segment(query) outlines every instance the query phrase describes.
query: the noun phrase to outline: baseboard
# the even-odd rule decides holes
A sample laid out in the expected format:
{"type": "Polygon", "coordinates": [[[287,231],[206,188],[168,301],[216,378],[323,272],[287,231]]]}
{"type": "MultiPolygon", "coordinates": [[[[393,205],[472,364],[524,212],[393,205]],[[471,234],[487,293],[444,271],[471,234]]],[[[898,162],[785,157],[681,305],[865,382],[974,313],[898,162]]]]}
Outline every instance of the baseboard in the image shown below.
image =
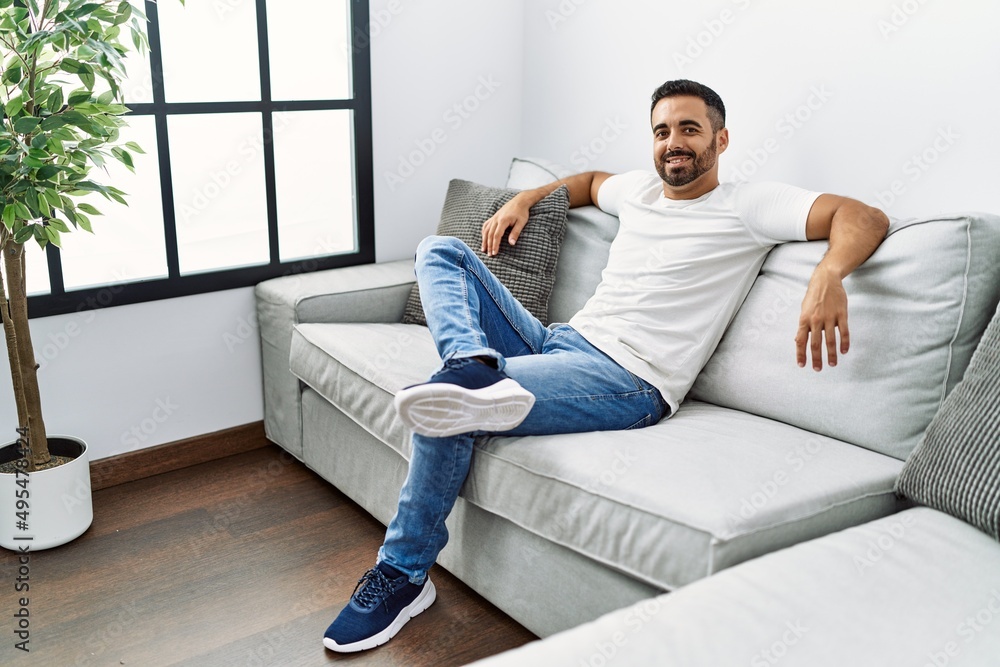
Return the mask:
{"type": "Polygon", "coordinates": [[[93,491],[184,468],[267,446],[270,442],[265,435],[263,421],[252,423],[122,454],[91,462],[91,486],[93,491]]]}

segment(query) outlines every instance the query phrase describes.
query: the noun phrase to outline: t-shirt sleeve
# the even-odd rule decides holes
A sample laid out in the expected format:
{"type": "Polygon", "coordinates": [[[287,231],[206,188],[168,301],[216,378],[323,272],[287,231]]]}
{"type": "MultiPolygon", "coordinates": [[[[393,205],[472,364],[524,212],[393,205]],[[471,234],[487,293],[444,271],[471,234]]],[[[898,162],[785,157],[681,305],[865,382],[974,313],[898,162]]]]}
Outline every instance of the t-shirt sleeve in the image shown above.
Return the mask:
{"type": "Polygon", "coordinates": [[[763,244],[770,245],[791,241],[807,241],[806,224],[809,212],[816,199],[822,194],[782,183],[768,182],[743,184],[737,191],[736,204],[741,219],[747,227],[763,244]]]}
{"type": "Polygon", "coordinates": [[[640,170],[636,170],[620,174],[614,175],[608,178],[602,183],[598,193],[597,205],[603,211],[612,215],[618,216],[623,204],[633,190],[641,183],[649,179],[650,173],[640,170]]]}

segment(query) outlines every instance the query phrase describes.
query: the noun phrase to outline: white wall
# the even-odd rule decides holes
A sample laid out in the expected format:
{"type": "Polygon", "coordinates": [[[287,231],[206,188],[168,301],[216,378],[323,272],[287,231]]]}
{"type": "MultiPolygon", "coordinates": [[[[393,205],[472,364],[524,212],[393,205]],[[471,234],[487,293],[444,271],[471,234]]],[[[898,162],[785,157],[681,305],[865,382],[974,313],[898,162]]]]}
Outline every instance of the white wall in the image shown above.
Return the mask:
{"type": "MultiPolygon", "coordinates": [[[[733,143],[721,162],[724,179],[745,163],[753,178],[777,179],[877,203],[897,180],[899,193],[885,209],[898,216],[978,208],[1000,213],[1000,194],[993,186],[1000,140],[989,122],[999,104],[1000,45],[989,31],[1000,22],[1000,6],[987,1],[882,0],[817,3],[788,0],[718,0],[702,4],[669,0],[478,0],[424,0],[420,2],[372,0],[373,96],[377,259],[384,261],[410,256],[418,240],[435,229],[448,180],[454,177],[501,185],[512,155],[537,155],[582,169],[620,170],[649,167],[648,95],[655,86],[668,78],[689,77],[712,85],[726,100],[733,143]],[[687,64],[674,59],[699,39],[704,43],[687,64]],[[922,172],[911,159],[926,152],[936,161],[922,172]],[[794,128],[783,117],[798,112],[804,119],[794,128]],[[893,27],[893,18],[902,25],[883,36],[879,21],[893,27]],[[953,142],[935,139],[950,130],[953,142]]],[[[252,293],[247,289],[34,320],[33,328],[39,359],[46,364],[41,377],[48,430],[75,434],[90,442],[95,459],[262,419],[261,386],[252,293]]],[[[15,424],[6,364],[0,371],[0,424],[15,424]]]]}
{"type": "MultiPolygon", "coordinates": [[[[449,179],[458,177],[501,185],[520,138],[522,24],[520,4],[494,0],[471,3],[454,0],[419,2],[372,0],[373,96],[377,259],[384,261],[410,256],[420,238],[434,231],[449,179]],[[401,159],[417,166],[395,182],[384,174],[399,171],[401,159]]],[[[93,460],[259,420],[263,415],[259,349],[251,288],[32,320],[36,352],[45,365],[40,375],[47,429],[52,433],[71,433],[89,442],[93,460]]],[[[10,440],[16,420],[6,361],[0,369],[0,424],[10,424],[10,440]]]]}
{"type": "Polygon", "coordinates": [[[960,210],[1000,211],[1000,191],[995,186],[1000,136],[991,130],[1000,102],[1000,45],[994,30],[1000,23],[1000,4],[987,0],[841,0],[837,2],[790,0],[715,0],[699,3],[670,0],[525,0],[525,91],[523,152],[590,169],[614,171],[651,167],[648,95],[666,79],[691,78],[713,87],[726,101],[732,146],[720,159],[723,181],[745,174],[754,179],[778,180],[858,198],[902,217],[960,210]],[[579,149],[592,143],[593,161],[579,149]]]}
{"type": "Polygon", "coordinates": [[[380,261],[411,257],[418,242],[436,229],[449,179],[460,178],[493,185],[504,184],[508,167],[520,143],[522,95],[522,4],[508,0],[428,0],[417,2],[402,0],[371,0],[372,42],[374,166],[377,254],[380,261]]]}

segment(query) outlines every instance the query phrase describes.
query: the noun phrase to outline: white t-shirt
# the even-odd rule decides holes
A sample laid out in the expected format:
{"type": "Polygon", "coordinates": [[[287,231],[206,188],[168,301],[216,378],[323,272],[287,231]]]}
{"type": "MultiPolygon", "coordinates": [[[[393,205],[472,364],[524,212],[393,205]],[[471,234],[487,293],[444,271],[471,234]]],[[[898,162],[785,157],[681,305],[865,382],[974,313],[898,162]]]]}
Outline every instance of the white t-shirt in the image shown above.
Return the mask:
{"type": "Polygon", "coordinates": [[[620,218],[620,229],[610,248],[609,260],[595,294],[569,322],[586,339],[631,372],[657,387],[674,413],[715,348],[752,285],[771,247],[781,242],[806,240],[806,219],[818,193],[779,183],[724,183],[696,200],[674,200],[664,197],[661,178],[652,172],[635,171],[610,177],[600,187],[597,203],[601,209],[620,218]]]}

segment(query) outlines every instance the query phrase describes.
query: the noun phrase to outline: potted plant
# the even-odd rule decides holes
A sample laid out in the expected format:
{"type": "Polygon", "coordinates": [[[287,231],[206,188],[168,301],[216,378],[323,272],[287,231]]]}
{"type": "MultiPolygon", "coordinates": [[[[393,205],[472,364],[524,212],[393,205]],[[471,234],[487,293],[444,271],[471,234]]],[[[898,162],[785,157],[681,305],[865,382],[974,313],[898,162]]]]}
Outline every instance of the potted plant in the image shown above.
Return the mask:
{"type": "Polygon", "coordinates": [[[0,0],[0,104],[4,105],[0,133],[0,247],[4,256],[0,270],[0,307],[17,411],[17,441],[0,449],[0,546],[21,551],[47,548],[68,542],[83,533],[92,521],[89,468],[86,444],[74,438],[47,436],[42,415],[36,363],[29,328],[25,274],[25,243],[37,242],[42,248],[60,245],[60,235],[78,229],[92,232],[90,217],[101,213],[81,198],[96,192],[124,205],[124,192],[90,179],[91,172],[113,158],[133,170],[131,151],[142,152],[135,143],[120,144],[119,135],[126,111],[121,86],[126,74],[123,59],[129,49],[121,42],[126,34],[139,53],[148,49],[144,15],[126,0],[0,0]]]}

